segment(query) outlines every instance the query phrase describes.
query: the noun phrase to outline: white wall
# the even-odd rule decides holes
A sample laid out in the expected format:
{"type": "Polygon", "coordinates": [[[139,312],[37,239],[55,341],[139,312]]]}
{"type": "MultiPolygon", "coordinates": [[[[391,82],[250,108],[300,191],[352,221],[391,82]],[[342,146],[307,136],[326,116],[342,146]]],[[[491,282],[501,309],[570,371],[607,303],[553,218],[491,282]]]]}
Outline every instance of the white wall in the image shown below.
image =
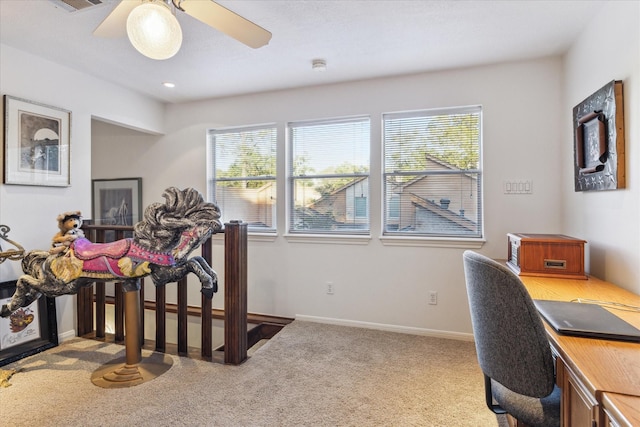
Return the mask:
{"type": "MultiPolygon", "coordinates": [[[[0,93],[66,109],[71,111],[71,187],[50,187],[11,185],[0,185],[0,224],[8,225],[11,229],[9,237],[24,246],[26,250],[48,249],[52,237],[57,231],[56,216],[63,211],[80,210],[88,214],[91,208],[91,128],[92,116],[155,132],[163,132],[164,106],[142,96],[7,46],[0,43],[0,93]]],[[[73,297],[62,297],[57,299],[58,328],[61,335],[73,335],[75,327],[75,301],[73,297]]],[[[0,265],[0,281],[15,280],[22,273],[19,262],[7,261],[0,265]]],[[[112,159],[115,163],[114,169],[118,168],[116,159],[112,159]]]]}
{"type": "MultiPolygon", "coordinates": [[[[557,154],[561,143],[561,58],[547,58],[540,60],[444,72],[389,78],[244,96],[167,106],[166,135],[131,144],[126,137],[110,139],[108,147],[98,147],[99,135],[94,135],[94,154],[101,163],[125,152],[145,158],[128,170],[121,169],[122,176],[143,176],[145,206],[158,199],[166,186],[192,186],[206,194],[206,129],[211,128],[276,122],[279,130],[279,149],[284,152],[284,129],[287,121],[365,114],[371,115],[373,136],[371,191],[372,206],[379,206],[381,198],[381,144],[381,116],[382,112],[482,104],[484,117],[484,142],[486,245],[480,250],[489,256],[506,258],[507,232],[561,232],[560,158],[557,154]],[[503,180],[533,180],[533,195],[503,195],[503,180]]],[[[461,258],[464,249],[405,246],[385,246],[381,242],[380,210],[372,209],[372,238],[366,245],[294,243],[281,236],[284,229],[284,191],[278,194],[278,238],[273,241],[249,240],[249,311],[289,316],[304,315],[350,322],[370,322],[420,333],[440,331],[446,334],[469,336],[471,331],[461,258]],[[438,291],[438,306],[427,305],[429,290],[438,291]],[[335,295],[325,295],[325,281],[334,281],[335,295]]],[[[93,178],[102,178],[111,171],[95,163],[93,178]]],[[[220,262],[222,254],[219,244],[213,256],[220,262]]],[[[215,295],[214,306],[220,307],[221,296],[215,295]]],[[[284,160],[279,159],[278,169],[284,172],[284,160]]]]}
{"type": "Polygon", "coordinates": [[[591,274],[617,284],[640,295],[640,60],[640,1],[608,2],[602,11],[586,29],[566,57],[564,67],[564,96],[562,112],[562,130],[563,140],[569,142],[573,137],[571,109],[606,84],[613,80],[623,80],[626,151],[626,189],[592,192],[573,192],[573,153],[571,143],[564,144],[562,150],[562,190],[564,202],[563,229],[567,234],[575,234],[588,241],[590,258],[587,265],[591,274]]]}
{"type": "MultiPolygon", "coordinates": [[[[475,104],[484,105],[485,227],[487,242],[480,251],[491,257],[506,257],[506,232],[563,233],[586,239],[590,272],[640,293],[639,173],[639,36],[638,2],[609,2],[564,59],[556,58],[260,94],[169,106],[164,117],[161,106],[128,91],[0,45],[0,90],[5,93],[72,110],[73,186],[65,189],[0,185],[0,222],[12,226],[12,236],[30,249],[46,246],[55,230],[55,215],[66,209],[90,210],[90,178],[143,177],[143,205],[160,200],[163,189],[172,185],[206,191],[205,129],[271,122],[278,123],[280,150],[284,145],[284,127],[287,121],[370,113],[373,123],[379,122],[381,112],[475,104]],[[627,190],[593,193],[573,193],[571,108],[611,79],[624,79],[627,147],[627,190]],[[533,180],[533,195],[504,195],[502,189],[503,180],[533,180]],[[91,120],[92,116],[159,134],[150,136],[91,120]]],[[[352,323],[368,322],[420,333],[434,331],[468,336],[471,332],[461,261],[462,248],[400,247],[380,244],[380,211],[373,211],[371,241],[362,245],[292,243],[280,234],[274,241],[249,241],[249,311],[289,316],[304,315],[352,323]],[[426,304],[429,290],[439,291],[439,305],[426,304]],[[335,294],[330,296],[324,292],[326,280],[335,283],[335,294]]],[[[75,315],[71,299],[58,299],[60,332],[72,331],[75,315]]],[[[380,127],[373,125],[372,171],[380,170],[380,127]]],[[[382,179],[375,174],[371,177],[371,202],[380,204],[382,179]]],[[[17,277],[16,265],[0,265],[0,279],[7,280],[17,277]]],[[[284,196],[278,199],[278,227],[284,228],[284,196]]],[[[216,241],[214,267],[221,269],[222,245],[216,241]]],[[[216,295],[213,305],[220,307],[221,295],[216,295]]],[[[282,158],[277,167],[284,169],[282,158]]]]}

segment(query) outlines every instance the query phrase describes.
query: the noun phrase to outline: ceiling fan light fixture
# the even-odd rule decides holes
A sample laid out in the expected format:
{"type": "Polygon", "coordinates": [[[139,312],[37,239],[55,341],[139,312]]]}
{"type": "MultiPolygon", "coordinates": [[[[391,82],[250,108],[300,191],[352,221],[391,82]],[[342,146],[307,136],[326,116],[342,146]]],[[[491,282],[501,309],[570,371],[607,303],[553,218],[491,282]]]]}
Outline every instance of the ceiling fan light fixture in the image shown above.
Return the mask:
{"type": "Polygon", "coordinates": [[[182,31],[177,19],[172,13],[170,9],[162,3],[148,2],[135,7],[128,16],[126,25],[127,33],[129,39],[134,48],[144,55],[152,59],[161,60],[170,58],[178,52],[181,46],[182,40],[182,31]]]}

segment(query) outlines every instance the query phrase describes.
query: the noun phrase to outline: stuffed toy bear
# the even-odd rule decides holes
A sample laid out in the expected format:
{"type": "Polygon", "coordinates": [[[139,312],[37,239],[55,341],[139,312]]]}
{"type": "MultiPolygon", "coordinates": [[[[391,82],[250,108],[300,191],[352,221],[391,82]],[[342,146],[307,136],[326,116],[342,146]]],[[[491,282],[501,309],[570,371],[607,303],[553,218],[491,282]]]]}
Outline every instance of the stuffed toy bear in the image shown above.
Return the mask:
{"type": "Polygon", "coordinates": [[[67,252],[73,241],[80,237],[84,237],[84,233],[80,228],[82,225],[82,217],[80,211],[73,211],[67,212],[58,215],[57,219],[59,231],[52,239],[52,248],[49,250],[50,254],[58,254],[62,252],[67,252]]]}

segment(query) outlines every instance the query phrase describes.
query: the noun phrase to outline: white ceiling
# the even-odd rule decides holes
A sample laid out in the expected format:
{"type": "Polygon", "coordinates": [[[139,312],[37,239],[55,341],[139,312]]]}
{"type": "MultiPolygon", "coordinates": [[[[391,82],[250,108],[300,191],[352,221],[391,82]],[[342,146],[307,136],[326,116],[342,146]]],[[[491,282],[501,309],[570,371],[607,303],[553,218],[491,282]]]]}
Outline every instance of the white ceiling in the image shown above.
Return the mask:
{"type": "Polygon", "coordinates": [[[160,61],[151,60],[138,53],[125,38],[111,39],[94,37],[92,32],[117,4],[118,0],[104,0],[105,4],[74,12],[67,11],[50,0],[0,0],[0,42],[105,80],[130,88],[167,103],[175,103],[208,98],[420,72],[456,68],[562,54],[607,1],[481,0],[411,0],[223,0],[219,3],[270,31],[274,35],[268,45],[254,50],[181,12],[176,13],[183,30],[183,44],[179,53],[171,59],[160,61]],[[311,71],[311,61],[319,57],[327,61],[327,70],[323,73],[311,71]],[[174,81],[177,87],[169,90],[160,84],[164,81],[174,81]]]}

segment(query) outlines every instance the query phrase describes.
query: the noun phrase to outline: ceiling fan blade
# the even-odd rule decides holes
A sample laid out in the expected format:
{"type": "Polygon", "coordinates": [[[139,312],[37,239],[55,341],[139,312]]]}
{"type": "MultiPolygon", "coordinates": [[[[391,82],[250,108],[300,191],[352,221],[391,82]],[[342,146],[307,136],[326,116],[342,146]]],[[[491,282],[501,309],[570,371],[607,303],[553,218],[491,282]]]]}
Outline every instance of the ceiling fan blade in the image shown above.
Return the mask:
{"type": "Polygon", "coordinates": [[[141,0],[122,0],[102,22],[94,31],[93,35],[100,37],[106,37],[113,38],[126,36],[126,23],[129,13],[137,6],[141,4],[141,0]]]}
{"type": "Polygon", "coordinates": [[[258,48],[268,44],[272,36],[270,32],[243,17],[212,1],[190,0],[184,0],[180,3],[180,7],[188,14],[194,18],[228,35],[252,48],[258,48]]]}

